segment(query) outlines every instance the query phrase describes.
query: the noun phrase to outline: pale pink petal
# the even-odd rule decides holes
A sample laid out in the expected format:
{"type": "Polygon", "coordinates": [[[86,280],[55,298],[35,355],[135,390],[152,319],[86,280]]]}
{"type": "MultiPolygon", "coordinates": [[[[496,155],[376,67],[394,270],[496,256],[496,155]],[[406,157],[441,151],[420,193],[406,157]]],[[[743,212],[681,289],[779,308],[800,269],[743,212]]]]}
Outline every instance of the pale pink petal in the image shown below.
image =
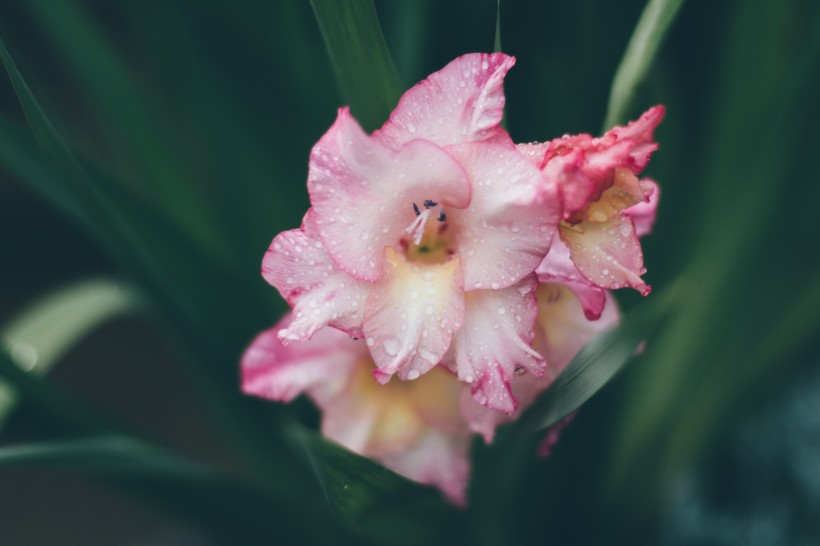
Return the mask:
{"type": "Polygon", "coordinates": [[[530,373],[514,376],[510,386],[512,394],[519,403],[518,407],[511,415],[494,411],[480,404],[465,391],[461,397],[462,414],[471,430],[482,435],[487,443],[491,442],[498,426],[516,420],[520,415],[555,379],[565,368],[583,346],[594,336],[616,325],[619,318],[616,303],[609,293],[606,294],[606,303],[598,320],[587,320],[581,303],[567,286],[551,283],[541,285],[537,292],[538,310],[533,347],[546,358],[547,366],[545,373],[539,377],[530,373]]]}
{"type": "Polygon", "coordinates": [[[530,143],[522,143],[516,144],[516,149],[525,157],[537,168],[540,170],[544,167],[546,153],[549,148],[550,144],[549,142],[534,142],[530,143]]]}
{"type": "Polygon", "coordinates": [[[431,200],[453,207],[466,207],[470,201],[470,183],[458,162],[442,149],[428,141],[414,140],[394,150],[368,136],[344,107],[339,112],[336,122],[314,147],[311,153],[308,186],[319,235],[337,266],[356,278],[373,282],[381,275],[384,247],[397,245],[400,239],[406,235],[404,229],[416,219],[412,204],[431,200]]]}
{"type": "Polygon", "coordinates": [[[660,196],[660,189],[655,182],[647,179],[643,179],[642,184],[651,184],[652,189],[648,199],[624,210],[624,213],[628,215],[633,221],[635,228],[636,235],[640,238],[650,233],[654,224],[658,204],[660,196]]]}
{"type": "Polygon", "coordinates": [[[347,388],[357,363],[368,356],[363,342],[352,340],[342,332],[331,328],[322,329],[309,341],[293,343],[287,346],[282,345],[277,338],[278,331],[288,326],[291,319],[290,314],[274,327],[258,335],[245,352],[241,362],[242,390],[247,394],[278,401],[288,402],[300,394],[307,392],[320,408],[324,408],[341,392],[347,388]]]}
{"type": "Polygon", "coordinates": [[[450,501],[459,506],[466,505],[466,490],[470,472],[470,462],[469,457],[470,439],[468,434],[443,434],[431,428],[409,449],[389,456],[385,456],[382,460],[387,467],[418,482],[438,487],[450,501]]]}
{"type": "Polygon", "coordinates": [[[645,296],[652,290],[640,277],[645,271],[641,247],[631,219],[625,215],[619,215],[606,222],[582,222],[571,227],[562,225],[559,230],[562,238],[570,249],[572,259],[583,276],[598,287],[611,290],[628,286],[635,288],[645,296]]]}
{"type": "Polygon", "coordinates": [[[475,433],[481,435],[486,443],[490,444],[494,438],[497,427],[513,420],[513,416],[518,414],[517,410],[511,413],[502,412],[490,409],[477,401],[473,395],[470,388],[466,387],[463,391],[460,398],[461,406],[461,412],[470,430],[475,433]]]}
{"type": "Polygon", "coordinates": [[[490,364],[485,366],[479,378],[471,384],[471,393],[476,402],[489,409],[511,415],[518,407],[518,402],[512,392],[511,384],[512,375],[505,372],[500,365],[490,364]]]}
{"type": "Polygon", "coordinates": [[[503,115],[505,99],[503,91],[503,81],[507,71],[515,64],[515,59],[500,53],[486,54],[480,53],[465,55],[456,59],[406,92],[386,123],[374,136],[396,148],[415,138],[424,138],[442,146],[463,142],[493,139],[504,135],[503,129],[498,127],[503,115]]]}
{"type": "Polygon", "coordinates": [[[453,234],[453,246],[462,263],[465,290],[507,287],[533,272],[547,252],[561,214],[557,190],[532,164],[512,147],[489,143],[468,143],[447,148],[464,166],[473,184],[472,200],[468,208],[447,212],[449,228],[453,234]]]}
{"type": "Polygon", "coordinates": [[[552,282],[564,284],[571,289],[582,304],[587,320],[595,320],[600,317],[606,299],[604,290],[595,286],[580,273],[571,258],[569,249],[560,237],[555,237],[547,255],[535,271],[541,283],[552,282]]]}
{"type": "Polygon", "coordinates": [[[464,300],[459,262],[457,259],[441,264],[408,263],[403,256],[388,248],[385,253],[385,269],[381,280],[373,287],[365,306],[364,331],[368,347],[379,369],[373,374],[382,382],[386,382],[393,374],[398,373],[401,379],[415,379],[435,366],[446,352],[450,344],[454,333],[461,326],[464,316],[464,300]]]}
{"type": "Polygon", "coordinates": [[[619,314],[615,300],[610,293],[606,292],[606,303],[598,320],[588,320],[578,299],[568,287],[553,283],[541,285],[537,291],[538,317],[536,324],[536,335],[533,345],[546,359],[547,369],[542,378],[538,379],[539,391],[548,386],[569,363],[583,346],[594,336],[615,326],[619,320],[619,314]]]}
{"type": "Polygon", "coordinates": [[[304,219],[302,228],[280,233],[274,240],[263,258],[262,275],[272,285],[276,287],[293,308],[293,318],[288,327],[281,330],[280,339],[284,342],[309,339],[316,330],[328,324],[339,328],[356,337],[361,337],[361,324],[365,300],[371,285],[350,276],[335,266],[318,236],[313,221],[313,212],[309,210],[304,219]]]}
{"type": "Polygon", "coordinates": [[[516,403],[508,387],[514,375],[525,370],[540,376],[543,366],[543,361],[540,355],[530,348],[537,309],[535,295],[538,283],[533,274],[511,287],[498,290],[477,290],[468,292],[465,296],[466,301],[464,323],[454,339],[454,364],[459,379],[472,385],[473,394],[479,402],[493,409],[509,413],[515,409],[516,403]]]}
{"type": "Polygon", "coordinates": [[[423,432],[426,426],[416,413],[412,400],[412,393],[404,392],[390,385],[382,386],[374,380],[371,373],[373,369],[372,363],[368,357],[357,368],[353,377],[343,395],[336,398],[323,415],[322,426],[323,434],[354,451],[378,458],[406,449],[412,445],[423,432]]]}

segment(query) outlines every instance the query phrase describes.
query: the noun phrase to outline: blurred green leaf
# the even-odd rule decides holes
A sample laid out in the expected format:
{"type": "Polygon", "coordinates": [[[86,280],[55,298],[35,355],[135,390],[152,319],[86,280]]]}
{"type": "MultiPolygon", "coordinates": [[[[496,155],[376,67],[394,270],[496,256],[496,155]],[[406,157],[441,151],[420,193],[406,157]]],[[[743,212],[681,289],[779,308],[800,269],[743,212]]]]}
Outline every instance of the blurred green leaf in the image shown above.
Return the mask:
{"type": "Polygon", "coordinates": [[[198,525],[208,528],[228,544],[269,544],[283,540],[290,544],[312,544],[342,538],[327,526],[304,528],[294,523],[297,508],[271,498],[265,490],[241,477],[227,473],[223,470],[176,455],[166,450],[126,436],[116,435],[104,435],[67,440],[4,446],[0,448],[0,471],[29,467],[68,471],[86,475],[127,491],[150,502],[168,513],[183,517],[198,525]]]}
{"type": "Polygon", "coordinates": [[[714,448],[724,432],[779,382],[788,367],[802,365],[792,355],[814,341],[810,333],[820,327],[820,316],[816,311],[818,292],[816,249],[820,220],[814,211],[820,195],[820,178],[806,163],[820,144],[814,112],[820,85],[817,75],[820,64],[820,7],[812,3],[787,2],[774,4],[759,0],[739,5],[725,33],[726,49],[718,65],[718,85],[710,106],[712,115],[704,148],[708,153],[694,177],[704,179],[693,237],[694,248],[682,277],[687,296],[666,329],[653,344],[625,402],[613,472],[617,496],[639,476],[653,485],[643,492],[645,507],[655,503],[659,494],[684,469],[714,448]]]}
{"type": "Polygon", "coordinates": [[[432,488],[419,485],[362,456],[356,454],[323,438],[312,430],[294,427],[293,432],[303,444],[329,505],[340,522],[362,536],[381,544],[389,535],[391,544],[440,544],[454,543],[458,537],[452,533],[460,520],[461,514],[453,507],[445,504],[439,492],[432,488]]]}
{"type": "Polygon", "coordinates": [[[613,80],[603,130],[625,122],[637,88],[644,80],[662,42],[683,3],[683,0],[649,0],[636,26],[613,80]]]}
{"type": "Polygon", "coordinates": [[[625,315],[617,327],[597,335],[587,342],[556,379],[523,414],[515,426],[526,432],[539,431],[559,421],[576,410],[609,382],[614,376],[636,353],[642,343],[650,338],[663,321],[669,309],[671,291],[664,294],[654,294],[652,301],[642,304],[625,315]]]}
{"type": "Polygon", "coordinates": [[[371,131],[386,121],[397,102],[402,90],[397,74],[386,46],[372,0],[310,0],[345,100],[350,105],[352,113],[367,131],[371,131]]]}
{"type": "MultiPolygon", "coordinates": [[[[99,279],[76,283],[48,295],[28,308],[0,332],[0,338],[9,348],[10,354],[17,365],[26,371],[38,375],[46,375],[63,355],[94,329],[105,322],[122,314],[136,309],[140,304],[139,298],[131,289],[114,281],[99,279]]],[[[0,381],[0,428],[17,402],[17,397],[12,387],[0,381]]]]}
{"type": "Polygon", "coordinates": [[[0,467],[4,466],[37,465],[106,473],[127,472],[174,476],[197,480],[205,480],[213,478],[215,473],[204,465],[185,461],[167,452],[125,436],[111,435],[95,437],[7,446],[0,447],[0,467]]]}
{"type": "Polygon", "coordinates": [[[496,15],[495,35],[494,42],[494,52],[502,52],[501,29],[501,0],[497,0],[496,15]]]}

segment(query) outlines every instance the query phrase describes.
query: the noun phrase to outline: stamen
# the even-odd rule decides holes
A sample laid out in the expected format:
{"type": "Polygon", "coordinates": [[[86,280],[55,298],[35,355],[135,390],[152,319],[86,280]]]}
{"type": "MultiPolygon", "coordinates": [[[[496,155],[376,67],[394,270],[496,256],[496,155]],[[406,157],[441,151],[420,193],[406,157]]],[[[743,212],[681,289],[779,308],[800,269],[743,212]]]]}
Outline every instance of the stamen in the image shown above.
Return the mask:
{"type": "Polygon", "coordinates": [[[439,204],[436,202],[428,199],[423,202],[425,208],[429,208],[437,206],[439,204]]]}
{"type": "Polygon", "coordinates": [[[412,206],[416,216],[419,216],[420,214],[420,210],[416,203],[413,203],[412,206]]]}
{"type": "Polygon", "coordinates": [[[442,207],[437,218],[439,222],[445,222],[446,220],[446,214],[444,208],[442,207]]]}
{"type": "Polygon", "coordinates": [[[424,234],[424,229],[432,211],[427,209],[420,213],[410,226],[407,227],[405,231],[409,234],[413,234],[413,241],[415,245],[419,245],[424,234]]]}

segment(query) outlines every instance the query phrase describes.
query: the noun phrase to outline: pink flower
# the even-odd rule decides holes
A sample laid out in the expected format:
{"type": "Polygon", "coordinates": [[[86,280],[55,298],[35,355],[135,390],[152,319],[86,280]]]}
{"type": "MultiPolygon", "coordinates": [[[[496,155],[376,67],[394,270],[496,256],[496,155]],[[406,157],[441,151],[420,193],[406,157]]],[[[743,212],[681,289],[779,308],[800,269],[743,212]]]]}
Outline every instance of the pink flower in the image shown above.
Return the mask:
{"type": "Polygon", "coordinates": [[[636,177],[646,166],[657,145],[653,140],[653,131],[663,118],[665,108],[657,106],[650,109],[637,120],[624,127],[613,128],[599,139],[586,134],[562,137],[546,143],[522,144],[517,147],[557,185],[563,201],[563,214],[556,239],[546,259],[537,269],[540,280],[552,280],[570,285],[582,299],[588,318],[600,315],[604,291],[631,285],[645,295],[651,290],[640,277],[645,271],[639,238],[651,229],[658,193],[655,183],[646,179],[640,180],[636,177]]]}
{"type": "Polygon", "coordinates": [[[294,320],[277,334],[284,343],[307,339],[327,324],[364,339],[376,366],[375,377],[384,384],[395,374],[409,381],[433,370],[444,359],[482,405],[509,413],[517,406],[510,387],[516,368],[538,376],[543,372],[544,360],[531,346],[536,310],[536,270],[546,254],[560,218],[560,200],[554,182],[518,151],[500,124],[504,102],[502,80],[515,59],[502,54],[471,54],[458,58],[405,93],[389,120],[372,136],[365,133],[346,109],[340,109],[335,123],[314,147],[310,156],[308,186],[312,205],[300,228],[276,236],[263,261],[263,275],[293,307],[294,320]]]}
{"type": "Polygon", "coordinates": [[[247,350],[242,360],[242,386],[245,393],[273,400],[287,402],[305,392],[322,411],[321,429],[324,435],[354,451],[377,460],[394,471],[419,482],[436,486],[455,504],[465,505],[465,493],[470,471],[469,448],[472,433],[460,413],[459,400],[464,385],[443,368],[437,368],[414,382],[392,382],[383,386],[374,381],[371,374],[375,366],[364,343],[352,340],[338,329],[326,328],[318,331],[311,340],[282,345],[278,340],[277,331],[292,325],[290,315],[274,328],[259,335],[247,350]]]}

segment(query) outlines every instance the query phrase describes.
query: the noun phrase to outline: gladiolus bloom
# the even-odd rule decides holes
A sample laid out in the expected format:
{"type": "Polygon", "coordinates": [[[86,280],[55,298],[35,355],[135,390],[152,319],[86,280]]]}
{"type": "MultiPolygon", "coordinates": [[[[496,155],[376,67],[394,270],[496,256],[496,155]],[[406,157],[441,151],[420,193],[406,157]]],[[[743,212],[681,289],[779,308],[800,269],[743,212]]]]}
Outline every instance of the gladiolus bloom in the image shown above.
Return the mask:
{"type": "Polygon", "coordinates": [[[308,339],[319,328],[329,324],[365,340],[376,365],[375,378],[384,384],[396,373],[402,381],[416,379],[447,359],[460,380],[470,384],[475,398],[487,406],[507,413],[516,409],[509,385],[517,367],[540,376],[544,364],[540,355],[530,347],[535,315],[535,271],[546,254],[561,215],[556,185],[517,149],[500,125],[504,101],[502,81],[515,59],[502,54],[472,54],[457,59],[405,93],[388,122],[371,136],[366,134],[346,109],[340,109],[335,123],[311,150],[308,185],[312,205],[300,228],[276,236],[263,262],[263,275],[293,306],[294,321],[278,335],[283,342],[308,339]]]}

